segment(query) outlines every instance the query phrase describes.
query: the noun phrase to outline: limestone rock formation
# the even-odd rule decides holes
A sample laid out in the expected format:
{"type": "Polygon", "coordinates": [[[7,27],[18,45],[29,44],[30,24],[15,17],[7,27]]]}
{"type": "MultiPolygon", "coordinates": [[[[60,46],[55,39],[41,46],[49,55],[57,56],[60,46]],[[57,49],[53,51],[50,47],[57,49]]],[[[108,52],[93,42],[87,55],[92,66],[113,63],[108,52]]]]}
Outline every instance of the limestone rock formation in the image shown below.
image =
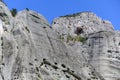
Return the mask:
{"type": "MultiPolygon", "coordinates": [[[[60,39],[72,49],[76,51],[80,54],[82,54],[85,56],[86,62],[94,68],[95,68],[95,72],[99,73],[99,76],[105,80],[118,80],[120,79],[119,75],[120,73],[119,69],[120,61],[119,56],[120,58],[120,32],[114,30],[112,25],[109,21],[103,20],[91,12],[81,12],[83,13],[78,13],[76,14],[63,16],[59,18],[56,18],[53,22],[52,26],[55,31],[56,31],[59,36],[60,34],[60,39]],[[81,43],[81,45],[77,45],[81,43]]],[[[93,80],[95,79],[90,79],[93,80]]]]}
{"type": "Polygon", "coordinates": [[[53,20],[52,27],[43,16],[33,11],[29,10],[24,10],[17,13],[15,17],[12,16],[9,10],[6,5],[3,4],[5,3],[0,2],[0,80],[119,80],[120,78],[119,74],[120,74],[120,39],[120,32],[114,30],[112,25],[109,21],[103,20],[98,17],[94,14],[90,12],[84,12],[71,15],[63,16],[60,17],[53,20]]]}

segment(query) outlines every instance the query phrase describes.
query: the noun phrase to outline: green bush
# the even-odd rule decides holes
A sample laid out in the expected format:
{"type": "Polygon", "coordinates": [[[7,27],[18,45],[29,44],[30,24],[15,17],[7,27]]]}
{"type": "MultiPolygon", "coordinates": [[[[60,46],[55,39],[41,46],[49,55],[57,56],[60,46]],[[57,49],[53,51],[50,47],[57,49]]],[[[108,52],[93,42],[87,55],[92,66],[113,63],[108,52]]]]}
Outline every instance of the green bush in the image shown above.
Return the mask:
{"type": "Polygon", "coordinates": [[[30,9],[26,8],[27,11],[30,11],[28,10],[30,9]]]}
{"type": "Polygon", "coordinates": [[[73,14],[62,16],[59,17],[75,17],[81,14],[79,13],[75,13],[73,14]]]}
{"type": "Polygon", "coordinates": [[[68,35],[67,36],[67,42],[72,41],[73,41],[74,38],[72,36],[68,35]]]}
{"type": "Polygon", "coordinates": [[[83,42],[83,44],[86,40],[86,38],[80,36],[76,36],[75,39],[75,41],[83,42]]]}
{"type": "Polygon", "coordinates": [[[11,9],[10,11],[13,17],[15,17],[17,13],[17,9],[13,8],[12,7],[12,11],[11,9]]]}
{"type": "Polygon", "coordinates": [[[77,41],[80,42],[85,43],[86,40],[87,39],[81,36],[77,36],[73,37],[69,35],[67,37],[67,42],[71,41],[75,41],[73,42],[77,41]]]}
{"type": "Polygon", "coordinates": [[[63,40],[64,40],[64,36],[60,35],[60,39],[63,40]]]}

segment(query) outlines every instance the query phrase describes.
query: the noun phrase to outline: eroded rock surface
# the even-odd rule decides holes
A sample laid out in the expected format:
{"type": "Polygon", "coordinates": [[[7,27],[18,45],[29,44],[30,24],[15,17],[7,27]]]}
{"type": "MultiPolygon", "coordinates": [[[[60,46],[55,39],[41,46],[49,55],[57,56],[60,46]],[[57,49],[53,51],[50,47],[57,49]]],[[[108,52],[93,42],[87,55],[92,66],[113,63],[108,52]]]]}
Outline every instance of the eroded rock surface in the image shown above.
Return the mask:
{"type": "MultiPolygon", "coordinates": [[[[53,22],[52,26],[55,31],[56,31],[59,36],[60,34],[60,39],[68,46],[72,49],[79,53],[79,54],[83,54],[84,58],[85,58],[87,63],[92,66],[95,70],[95,72],[97,72],[100,79],[109,80],[118,80],[120,79],[119,75],[120,73],[119,69],[120,61],[119,59],[120,55],[120,45],[119,47],[120,39],[120,32],[118,31],[114,31],[112,24],[109,21],[103,20],[91,12],[81,12],[83,13],[78,13],[76,14],[63,16],[59,18],[56,18],[53,22]],[[77,45],[81,43],[81,45],[77,45]]],[[[95,80],[91,78],[89,78],[92,80],[95,80]]],[[[86,75],[86,74],[87,73],[83,74],[86,75]]]]}
{"type": "Polygon", "coordinates": [[[26,10],[18,12],[16,16],[14,18],[11,14],[8,8],[1,1],[0,3],[0,80],[119,80],[120,69],[120,32],[114,30],[112,25],[109,21],[103,20],[98,17],[94,14],[90,12],[84,12],[71,15],[64,16],[54,19],[52,26],[51,26],[43,16],[35,12],[30,10],[26,10]]]}

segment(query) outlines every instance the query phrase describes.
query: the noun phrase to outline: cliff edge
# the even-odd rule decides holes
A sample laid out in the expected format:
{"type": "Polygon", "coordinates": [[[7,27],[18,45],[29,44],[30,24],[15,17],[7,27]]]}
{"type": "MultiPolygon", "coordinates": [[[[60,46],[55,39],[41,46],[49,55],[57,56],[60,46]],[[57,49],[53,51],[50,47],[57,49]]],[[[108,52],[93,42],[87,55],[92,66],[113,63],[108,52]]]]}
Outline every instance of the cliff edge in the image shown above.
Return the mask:
{"type": "Polygon", "coordinates": [[[109,21],[105,20],[103,20],[95,15],[94,13],[90,12],[86,12],[78,13],[70,15],[62,16],[58,18],[54,19],[52,25],[50,25],[46,19],[41,15],[31,10],[24,10],[17,13],[16,16],[12,16],[10,11],[7,7],[7,6],[0,2],[0,80],[119,80],[120,78],[119,73],[120,75],[120,68],[119,70],[120,62],[120,32],[114,30],[112,25],[109,21]]]}

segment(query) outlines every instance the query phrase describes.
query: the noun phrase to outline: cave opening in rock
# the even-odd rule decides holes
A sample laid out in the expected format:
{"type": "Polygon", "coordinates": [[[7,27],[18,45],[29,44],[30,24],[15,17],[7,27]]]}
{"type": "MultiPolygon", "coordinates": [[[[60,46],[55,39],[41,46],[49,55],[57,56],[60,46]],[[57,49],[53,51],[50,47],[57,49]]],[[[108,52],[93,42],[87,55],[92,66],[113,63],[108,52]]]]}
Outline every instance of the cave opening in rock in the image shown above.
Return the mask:
{"type": "Polygon", "coordinates": [[[79,35],[84,32],[82,28],[78,27],[77,27],[75,31],[75,34],[79,35]]]}

